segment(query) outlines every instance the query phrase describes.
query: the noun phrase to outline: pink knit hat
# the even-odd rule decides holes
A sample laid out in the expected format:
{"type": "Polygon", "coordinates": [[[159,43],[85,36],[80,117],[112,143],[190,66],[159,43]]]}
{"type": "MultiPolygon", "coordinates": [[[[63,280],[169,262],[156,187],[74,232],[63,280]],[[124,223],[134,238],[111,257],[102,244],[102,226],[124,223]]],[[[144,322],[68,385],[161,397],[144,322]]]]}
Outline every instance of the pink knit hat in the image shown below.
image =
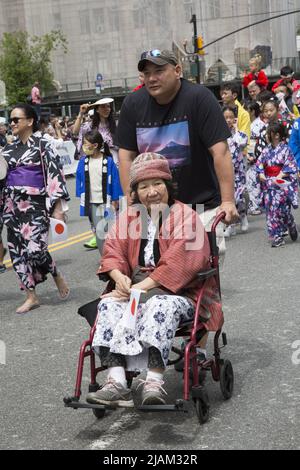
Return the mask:
{"type": "Polygon", "coordinates": [[[147,179],[156,178],[160,178],[164,180],[172,180],[172,177],[169,166],[168,161],[165,157],[159,154],[158,153],[141,153],[132,163],[130,171],[130,186],[133,187],[133,185],[147,179]]]}

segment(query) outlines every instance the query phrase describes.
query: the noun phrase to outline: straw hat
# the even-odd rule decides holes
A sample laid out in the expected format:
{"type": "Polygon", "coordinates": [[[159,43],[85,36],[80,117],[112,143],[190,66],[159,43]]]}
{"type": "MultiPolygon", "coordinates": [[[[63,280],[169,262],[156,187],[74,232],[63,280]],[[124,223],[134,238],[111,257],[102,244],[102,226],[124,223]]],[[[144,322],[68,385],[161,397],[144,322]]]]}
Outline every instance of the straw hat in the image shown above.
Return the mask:
{"type": "Polygon", "coordinates": [[[96,102],[92,104],[88,105],[89,109],[96,108],[97,106],[111,103],[115,100],[111,98],[103,98],[101,99],[96,102]]]}

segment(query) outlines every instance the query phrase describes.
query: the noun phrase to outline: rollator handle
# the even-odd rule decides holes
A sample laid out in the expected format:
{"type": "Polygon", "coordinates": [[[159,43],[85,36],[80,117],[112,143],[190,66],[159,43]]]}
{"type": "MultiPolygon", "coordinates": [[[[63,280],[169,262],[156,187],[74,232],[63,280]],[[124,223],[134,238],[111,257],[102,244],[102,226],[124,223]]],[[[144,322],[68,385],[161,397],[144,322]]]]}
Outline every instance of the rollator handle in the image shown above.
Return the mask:
{"type": "Polygon", "coordinates": [[[226,215],[225,211],[221,211],[216,217],[213,223],[211,228],[211,232],[214,233],[216,232],[216,228],[219,223],[225,219],[226,215]]]}

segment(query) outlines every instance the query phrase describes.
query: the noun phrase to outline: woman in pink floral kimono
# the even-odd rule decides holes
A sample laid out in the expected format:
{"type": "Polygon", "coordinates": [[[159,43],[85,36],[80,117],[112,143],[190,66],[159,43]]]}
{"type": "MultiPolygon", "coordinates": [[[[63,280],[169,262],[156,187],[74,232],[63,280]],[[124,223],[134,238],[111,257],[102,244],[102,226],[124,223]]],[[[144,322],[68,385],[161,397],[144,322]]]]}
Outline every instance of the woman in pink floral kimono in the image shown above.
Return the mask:
{"type": "Polygon", "coordinates": [[[37,284],[45,281],[48,273],[52,274],[61,298],[66,298],[69,293],[69,289],[63,277],[58,271],[48,251],[49,216],[62,220],[64,216],[61,203],[62,198],[68,201],[69,197],[61,169],[58,156],[54,154],[52,148],[46,140],[38,137],[33,133],[37,131],[37,116],[33,108],[28,105],[21,104],[14,107],[11,112],[10,123],[12,132],[16,139],[12,144],[6,146],[2,154],[8,165],[8,170],[0,208],[3,213],[3,221],[7,227],[8,239],[8,246],[14,269],[19,279],[20,287],[26,294],[26,301],[17,309],[17,313],[23,314],[40,305],[35,289],[37,284]]]}

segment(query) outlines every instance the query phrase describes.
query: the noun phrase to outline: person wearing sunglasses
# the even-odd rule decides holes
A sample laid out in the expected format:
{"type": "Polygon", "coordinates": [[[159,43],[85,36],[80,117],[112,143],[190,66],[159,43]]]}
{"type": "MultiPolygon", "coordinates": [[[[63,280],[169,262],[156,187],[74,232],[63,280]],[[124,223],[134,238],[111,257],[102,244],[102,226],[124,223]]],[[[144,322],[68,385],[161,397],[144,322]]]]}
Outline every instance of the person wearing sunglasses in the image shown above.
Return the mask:
{"type": "Polygon", "coordinates": [[[59,158],[48,141],[34,134],[38,129],[38,117],[33,107],[27,104],[19,104],[12,109],[9,121],[15,141],[4,148],[2,155],[7,164],[7,172],[4,185],[3,196],[0,202],[0,211],[3,215],[3,221],[7,228],[7,239],[11,260],[19,281],[20,287],[26,294],[26,298],[22,305],[17,309],[17,313],[23,314],[40,305],[36,292],[36,286],[46,280],[48,274],[52,275],[59,292],[60,298],[65,299],[69,293],[69,288],[48,251],[49,216],[61,220],[65,220],[62,208],[62,200],[69,200],[69,197],[64,177],[60,168],[59,158]]]}

